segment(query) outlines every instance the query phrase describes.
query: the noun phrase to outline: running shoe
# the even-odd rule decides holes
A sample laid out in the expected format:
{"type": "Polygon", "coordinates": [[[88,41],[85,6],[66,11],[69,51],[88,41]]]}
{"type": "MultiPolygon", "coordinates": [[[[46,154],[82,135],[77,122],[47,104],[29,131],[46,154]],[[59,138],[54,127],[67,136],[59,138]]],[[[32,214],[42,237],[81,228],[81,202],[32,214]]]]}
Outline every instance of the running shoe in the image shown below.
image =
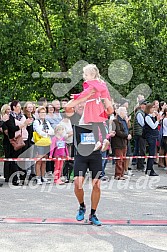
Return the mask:
{"type": "Polygon", "coordinates": [[[49,184],[51,183],[51,181],[44,177],[41,177],[41,182],[43,182],[49,184]]]}
{"type": "Polygon", "coordinates": [[[42,185],[42,183],[41,178],[37,178],[37,185],[42,185]]]}
{"type": "Polygon", "coordinates": [[[91,224],[93,224],[97,226],[101,226],[102,224],[98,219],[96,215],[94,214],[95,215],[90,215],[89,218],[89,222],[90,220],[91,224]]]}
{"type": "Polygon", "coordinates": [[[62,185],[66,183],[64,182],[60,179],[56,180],[54,180],[54,183],[60,185],[62,185]]]}
{"type": "Polygon", "coordinates": [[[80,207],[76,216],[77,221],[82,221],[84,219],[84,215],[86,211],[86,207],[80,207]]]}

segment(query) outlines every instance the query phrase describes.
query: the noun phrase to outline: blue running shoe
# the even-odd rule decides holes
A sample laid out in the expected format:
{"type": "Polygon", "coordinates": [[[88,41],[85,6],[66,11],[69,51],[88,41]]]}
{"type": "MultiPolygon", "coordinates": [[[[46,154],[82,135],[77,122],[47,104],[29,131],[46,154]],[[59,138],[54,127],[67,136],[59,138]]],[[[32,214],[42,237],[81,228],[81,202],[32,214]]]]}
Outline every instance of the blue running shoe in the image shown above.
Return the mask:
{"type": "Polygon", "coordinates": [[[89,218],[89,222],[90,220],[91,224],[93,224],[97,226],[101,226],[102,224],[98,219],[96,215],[94,214],[95,215],[90,215],[89,218]]]}
{"type": "Polygon", "coordinates": [[[86,211],[86,207],[80,207],[79,209],[76,217],[77,221],[82,221],[84,219],[84,215],[86,211]]]}

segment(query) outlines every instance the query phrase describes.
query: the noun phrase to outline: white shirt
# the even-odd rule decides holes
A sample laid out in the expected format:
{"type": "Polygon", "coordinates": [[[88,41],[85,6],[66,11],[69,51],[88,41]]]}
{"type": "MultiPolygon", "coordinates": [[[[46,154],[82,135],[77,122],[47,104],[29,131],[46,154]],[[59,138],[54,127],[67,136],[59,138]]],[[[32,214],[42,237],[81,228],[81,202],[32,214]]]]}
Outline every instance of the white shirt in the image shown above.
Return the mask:
{"type": "Polygon", "coordinates": [[[139,112],[137,115],[136,120],[137,118],[137,121],[140,125],[142,127],[145,125],[144,118],[142,114],[142,113],[139,112]]]}
{"type": "Polygon", "coordinates": [[[49,135],[54,135],[54,131],[49,122],[47,120],[46,122],[48,126],[47,134],[44,130],[43,132],[43,124],[42,120],[36,119],[33,123],[33,127],[34,131],[36,131],[39,135],[43,137],[47,137],[49,135]]]}
{"type": "MultiPolygon", "coordinates": [[[[65,129],[66,133],[67,134],[73,131],[70,119],[66,120],[62,120],[60,123],[60,125],[63,125],[65,129]]],[[[67,138],[66,139],[66,143],[72,143],[73,141],[73,135],[71,136],[67,138]]]]}
{"type": "Polygon", "coordinates": [[[146,123],[153,129],[156,129],[158,126],[159,122],[157,121],[154,123],[151,118],[152,117],[154,117],[150,114],[146,116],[145,119],[146,123]]]}
{"type": "Polygon", "coordinates": [[[163,136],[167,136],[167,118],[164,118],[163,121],[163,136]]]}

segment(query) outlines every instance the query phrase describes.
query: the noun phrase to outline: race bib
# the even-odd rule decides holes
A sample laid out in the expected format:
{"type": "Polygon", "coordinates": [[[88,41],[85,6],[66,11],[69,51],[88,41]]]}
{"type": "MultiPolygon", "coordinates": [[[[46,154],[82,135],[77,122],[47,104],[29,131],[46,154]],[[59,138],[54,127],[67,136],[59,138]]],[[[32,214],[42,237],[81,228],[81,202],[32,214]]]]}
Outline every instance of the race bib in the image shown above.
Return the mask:
{"type": "Polygon", "coordinates": [[[57,141],[56,145],[58,149],[65,148],[65,141],[57,141]]]}
{"type": "Polygon", "coordinates": [[[79,143],[84,144],[95,144],[94,134],[92,133],[81,133],[81,142],[79,143]]]}

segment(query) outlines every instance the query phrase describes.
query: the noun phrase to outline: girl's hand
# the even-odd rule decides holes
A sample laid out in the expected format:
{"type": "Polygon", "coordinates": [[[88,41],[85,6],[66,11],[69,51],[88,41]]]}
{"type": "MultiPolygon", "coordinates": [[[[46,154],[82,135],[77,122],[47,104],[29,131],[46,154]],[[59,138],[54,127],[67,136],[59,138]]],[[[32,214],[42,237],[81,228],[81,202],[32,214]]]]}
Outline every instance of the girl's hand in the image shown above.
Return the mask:
{"type": "Polygon", "coordinates": [[[52,159],[52,156],[49,156],[49,159],[52,159]]]}
{"type": "Polygon", "coordinates": [[[110,131],[112,132],[109,132],[110,137],[114,137],[116,133],[115,131],[110,131]]]}
{"type": "Polygon", "coordinates": [[[71,94],[70,97],[72,99],[74,99],[74,94],[71,94]]]}

